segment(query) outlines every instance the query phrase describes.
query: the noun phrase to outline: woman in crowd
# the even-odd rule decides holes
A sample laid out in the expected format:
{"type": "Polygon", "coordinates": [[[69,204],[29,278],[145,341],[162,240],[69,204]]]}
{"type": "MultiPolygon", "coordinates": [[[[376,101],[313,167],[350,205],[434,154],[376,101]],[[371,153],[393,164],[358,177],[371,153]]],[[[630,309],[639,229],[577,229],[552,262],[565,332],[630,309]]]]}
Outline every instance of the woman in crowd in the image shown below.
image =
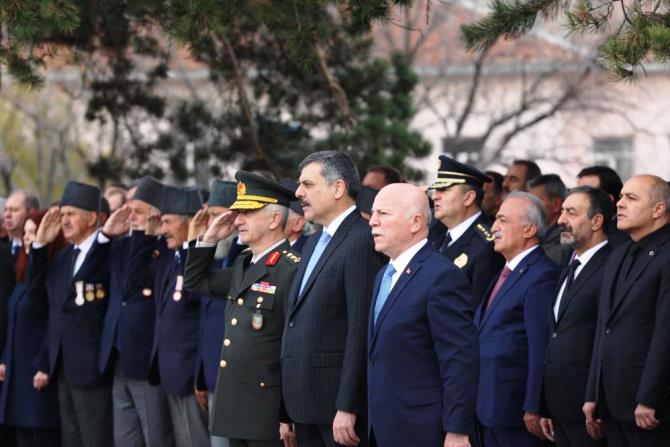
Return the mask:
{"type": "MultiPolygon", "coordinates": [[[[28,255],[38,227],[46,211],[33,210],[27,216],[24,227],[23,248],[16,262],[17,284],[8,302],[8,327],[7,338],[0,360],[0,380],[3,384],[0,394],[0,423],[15,427],[18,447],[60,446],[60,437],[57,388],[44,371],[48,371],[48,354],[45,341],[48,317],[48,302],[45,296],[31,296],[45,293],[44,288],[35,284],[28,267],[28,255]]],[[[49,247],[49,259],[64,246],[65,242],[61,234],[49,247]]]]}

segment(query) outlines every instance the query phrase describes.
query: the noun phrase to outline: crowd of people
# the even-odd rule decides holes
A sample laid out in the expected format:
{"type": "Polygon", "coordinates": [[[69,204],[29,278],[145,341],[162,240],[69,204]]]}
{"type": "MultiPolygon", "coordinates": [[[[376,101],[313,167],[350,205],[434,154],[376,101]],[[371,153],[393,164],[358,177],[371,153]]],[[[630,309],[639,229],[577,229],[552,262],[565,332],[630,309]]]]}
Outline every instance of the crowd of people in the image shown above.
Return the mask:
{"type": "Polygon", "coordinates": [[[322,446],[437,447],[592,447],[670,446],[670,274],[670,185],[655,175],[637,175],[624,181],[608,166],[583,168],[570,190],[557,174],[543,174],[532,160],[515,160],[504,174],[478,169],[441,155],[435,183],[422,187],[407,182],[396,168],[382,165],[369,169],[361,181],[355,163],[342,151],[321,151],[304,158],[293,179],[276,179],[271,173],[238,171],[234,181],[213,180],[210,190],[165,185],[150,176],[102,191],[94,185],[69,180],[58,203],[43,209],[31,191],[13,190],[4,202],[0,248],[0,446],[109,446],[318,447],[322,446]]]}

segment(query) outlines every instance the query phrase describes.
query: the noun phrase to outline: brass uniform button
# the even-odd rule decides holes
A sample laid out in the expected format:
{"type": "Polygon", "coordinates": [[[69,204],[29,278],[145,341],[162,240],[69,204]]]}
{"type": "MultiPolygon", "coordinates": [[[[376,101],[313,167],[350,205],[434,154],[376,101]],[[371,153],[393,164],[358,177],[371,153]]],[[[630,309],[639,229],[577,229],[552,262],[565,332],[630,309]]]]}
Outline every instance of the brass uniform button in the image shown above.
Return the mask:
{"type": "Polygon", "coordinates": [[[238,298],[237,303],[238,305],[242,306],[244,304],[244,300],[242,298],[238,298]]]}
{"type": "Polygon", "coordinates": [[[225,360],[221,360],[220,363],[220,367],[222,368],[226,368],[227,366],[227,362],[225,360]]]}
{"type": "Polygon", "coordinates": [[[259,309],[261,308],[261,304],[260,303],[256,305],[256,308],[259,309]]]}
{"type": "Polygon", "coordinates": [[[232,342],[228,339],[225,339],[223,343],[225,347],[229,347],[231,343],[232,342]]]}
{"type": "Polygon", "coordinates": [[[234,317],[231,321],[231,325],[234,326],[236,326],[238,322],[239,321],[235,318],[234,317]]]}
{"type": "Polygon", "coordinates": [[[259,304],[263,302],[263,297],[260,297],[260,295],[257,299],[257,303],[259,303],[259,304]]]}

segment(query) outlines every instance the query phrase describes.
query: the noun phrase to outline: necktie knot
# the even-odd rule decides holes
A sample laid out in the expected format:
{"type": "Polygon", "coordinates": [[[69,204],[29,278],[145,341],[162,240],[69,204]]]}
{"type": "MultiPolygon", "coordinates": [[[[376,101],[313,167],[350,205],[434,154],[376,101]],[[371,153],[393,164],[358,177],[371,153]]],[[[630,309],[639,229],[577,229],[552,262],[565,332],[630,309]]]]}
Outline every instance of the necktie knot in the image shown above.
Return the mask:
{"type": "Polygon", "coordinates": [[[323,230],[322,229],[322,233],[319,239],[319,244],[327,244],[331,238],[331,236],[327,231],[323,230]]]}
{"type": "Polygon", "coordinates": [[[392,277],[395,273],[396,271],[394,267],[393,268],[393,264],[389,263],[384,273],[385,276],[392,277]]]}

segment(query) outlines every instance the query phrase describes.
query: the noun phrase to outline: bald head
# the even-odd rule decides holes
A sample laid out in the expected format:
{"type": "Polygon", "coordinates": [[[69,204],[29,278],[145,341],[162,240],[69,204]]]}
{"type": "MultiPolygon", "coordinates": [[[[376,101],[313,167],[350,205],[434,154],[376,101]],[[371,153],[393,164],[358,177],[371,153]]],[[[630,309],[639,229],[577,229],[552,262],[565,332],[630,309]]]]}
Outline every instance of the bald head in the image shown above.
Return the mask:
{"type": "Polygon", "coordinates": [[[668,220],[668,209],[670,209],[670,187],[662,178],[652,175],[639,175],[631,178],[625,183],[621,191],[621,197],[617,203],[617,228],[628,233],[633,240],[637,241],[667,224],[668,220]]]}
{"type": "Polygon", "coordinates": [[[430,210],[428,200],[425,193],[418,187],[410,184],[391,184],[380,190],[375,199],[372,210],[372,216],[369,223],[372,228],[372,232],[375,242],[375,249],[394,259],[416,243],[427,237],[430,218],[430,210]]]}

